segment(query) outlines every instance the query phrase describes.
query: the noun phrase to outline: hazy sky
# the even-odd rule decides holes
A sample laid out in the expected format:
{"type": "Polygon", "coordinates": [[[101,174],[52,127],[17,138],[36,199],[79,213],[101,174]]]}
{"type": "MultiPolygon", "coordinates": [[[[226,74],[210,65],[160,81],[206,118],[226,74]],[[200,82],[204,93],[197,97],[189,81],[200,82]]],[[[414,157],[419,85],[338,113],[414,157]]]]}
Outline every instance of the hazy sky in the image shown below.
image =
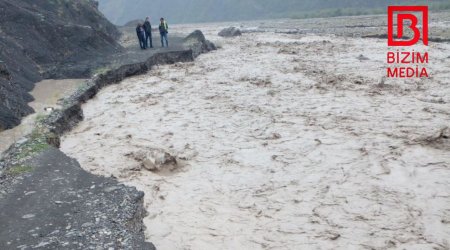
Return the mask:
{"type": "MultiPolygon", "coordinates": [[[[113,23],[121,25],[131,20],[142,19],[147,16],[151,16],[154,23],[161,17],[166,17],[171,23],[192,22],[203,22],[237,20],[249,20],[273,18],[306,17],[328,16],[344,14],[344,15],[361,14],[366,14],[383,11],[389,4],[404,4],[406,1],[398,0],[285,0],[281,1],[277,0],[99,0],[100,5],[100,9],[113,23]]],[[[430,0],[425,3],[449,3],[450,0],[430,0]]],[[[410,4],[421,0],[412,0],[407,2],[410,4]]]]}

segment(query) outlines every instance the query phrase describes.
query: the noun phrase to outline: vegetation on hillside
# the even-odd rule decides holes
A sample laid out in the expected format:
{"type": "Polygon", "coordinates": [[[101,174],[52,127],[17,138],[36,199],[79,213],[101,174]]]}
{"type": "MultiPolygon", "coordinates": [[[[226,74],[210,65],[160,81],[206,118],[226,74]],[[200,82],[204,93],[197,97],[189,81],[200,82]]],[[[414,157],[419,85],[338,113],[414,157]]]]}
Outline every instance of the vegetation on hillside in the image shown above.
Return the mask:
{"type": "Polygon", "coordinates": [[[155,22],[158,18],[162,16],[166,17],[172,23],[227,21],[240,20],[249,20],[273,18],[301,18],[364,15],[371,14],[380,14],[386,12],[386,7],[390,5],[427,5],[434,10],[439,10],[450,9],[450,0],[414,0],[410,1],[398,0],[338,0],[285,0],[281,1],[271,0],[192,0],[188,1],[184,0],[99,0],[100,8],[110,20],[117,24],[123,24],[131,20],[140,19],[147,16],[151,16],[155,22]]]}

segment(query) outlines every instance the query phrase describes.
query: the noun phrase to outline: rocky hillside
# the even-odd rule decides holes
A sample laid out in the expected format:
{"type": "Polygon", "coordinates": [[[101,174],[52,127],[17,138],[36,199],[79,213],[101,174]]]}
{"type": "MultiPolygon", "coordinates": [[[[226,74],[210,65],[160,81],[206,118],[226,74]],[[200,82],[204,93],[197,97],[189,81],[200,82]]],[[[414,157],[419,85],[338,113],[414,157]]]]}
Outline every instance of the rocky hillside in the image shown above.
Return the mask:
{"type": "Polygon", "coordinates": [[[26,104],[33,99],[27,92],[33,88],[34,83],[46,78],[78,78],[88,76],[94,62],[103,55],[122,50],[116,41],[119,35],[118,30],[98,10],[98,2],[91,0],[0,0],[0,131],[13,127],[20,122],[21,117],[34,111],[26,104]]]}

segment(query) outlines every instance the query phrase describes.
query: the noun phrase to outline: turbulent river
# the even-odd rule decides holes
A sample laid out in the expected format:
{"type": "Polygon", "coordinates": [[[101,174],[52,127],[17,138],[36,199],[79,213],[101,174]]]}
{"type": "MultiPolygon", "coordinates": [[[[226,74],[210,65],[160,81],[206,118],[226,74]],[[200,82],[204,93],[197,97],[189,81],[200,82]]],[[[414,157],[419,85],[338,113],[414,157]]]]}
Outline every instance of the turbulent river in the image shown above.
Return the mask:
{"type": "Polygon", "coordinates": [[[206,23],[202,28],[194,25],[173,26],[179,33],[199,28],[221,48],[214,52],[202,55],[194,62],[157,67],[148,74],[127,79],[120,84],[104,88],[98,96],[83,106],[85,120],[62,139],[62,150],[79,161],[84,169],[96,174],[114,177],[145,192],[147,238],[160,249],[377,249],[392,248],[419,249],[444,249],[449,247],[450,231],[450,154],[449,132],[450,98],[450,44],[434,43],[427,49],[433,56],[429,68],[435,77],[428,79],[384,79],[387,46],[385,39],[368,39],[321,34],[294,34],[268,32],[246,33],[241,37],[226,39],[215,36],[223,26],[206,23]],[[147,171],[136,155],[156,150],[167,152],[179,159],[177,168],[170,171],[147,171]]]}

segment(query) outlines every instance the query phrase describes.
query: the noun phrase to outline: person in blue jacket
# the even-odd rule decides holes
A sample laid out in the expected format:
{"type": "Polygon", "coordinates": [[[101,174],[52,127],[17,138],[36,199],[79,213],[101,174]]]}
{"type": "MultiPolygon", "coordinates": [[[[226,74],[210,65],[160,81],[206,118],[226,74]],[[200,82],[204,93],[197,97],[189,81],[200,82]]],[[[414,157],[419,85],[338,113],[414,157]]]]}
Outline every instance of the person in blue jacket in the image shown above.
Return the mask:
{"type": "Polygon", "coordinates": [[[161,41],[162,47],[166,47],[164,45],[164,40],[166,43],[167,48],[168,46],[168,25],[164,18],[161,18],[160,21],[159,29],[161,38],[161,41]]]}
{"type": "Polygon", "coordinates": [[[140,23],[139,23],[136,28],[136,32],[139,40],[139,42],[141,49],[146,49],[147,47],[145,43],[145,31],[143,25],[140,23]]]}

